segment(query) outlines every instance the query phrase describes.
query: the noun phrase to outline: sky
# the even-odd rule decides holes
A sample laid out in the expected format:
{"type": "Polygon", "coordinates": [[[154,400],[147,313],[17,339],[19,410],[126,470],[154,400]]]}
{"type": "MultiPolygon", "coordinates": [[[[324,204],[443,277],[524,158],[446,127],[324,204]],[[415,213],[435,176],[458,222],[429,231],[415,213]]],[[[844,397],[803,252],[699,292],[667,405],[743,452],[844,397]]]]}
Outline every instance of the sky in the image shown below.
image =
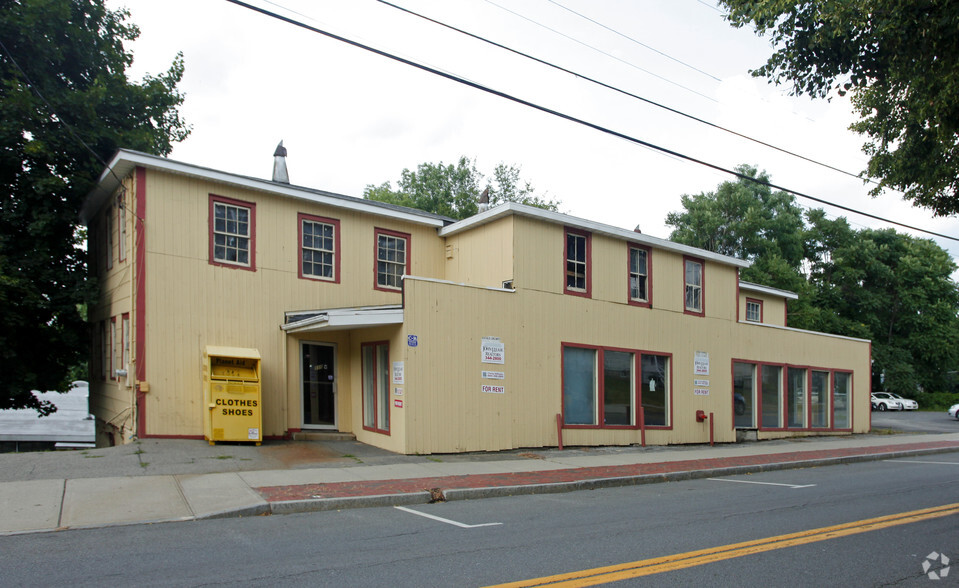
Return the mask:
{"type": "MultiPolygon", "coordinates": [[[[128,46],[135,59],[127,74],[134,80],[166,71],[179,51],[185,60],[182,115],[192,127],[191,136],[174,147],[171,159],[270,180],[276,143],[284,141],[291,184],[361,197],[365,186],[397,181],[402,171],[426,162],[452,164],[465,155],[488,177],[497,163],[517,166],[539,195],[560,201],[560,212],[667,239],[666,214],[682,210],[681,195],[712,191],[731,176],[475,89],[269,17],[224,0],[106,0],[110,9],[126,8],[142,35],[128,46]]],[[[772,54],[770,43],[747,28],[735,30],[709,0],[394,0],[397,5],[714,124],[855,174],[865,168],[864,138],[846,129],[856,118],[845,98],[826,100],[789,96],[789,86],[776,86],[748,74],[772,54]]],[[[873,199],[862,181],[710,127],[430,23],[375,0],[247,0],[252,4],[312,26],[608,129],[728,169],[745,163],[766,171],[778,185],[858,210],[959,238],[959,217],[934,218],[930,211],[912,206],[894,191],[873,199]]],[[[889,226],[799,198],[800,206],[825,208],[829,217],[845,216],[855,228],[889,226]]],[[[959,242],[932,238],[957,260],[959,242]]]]}

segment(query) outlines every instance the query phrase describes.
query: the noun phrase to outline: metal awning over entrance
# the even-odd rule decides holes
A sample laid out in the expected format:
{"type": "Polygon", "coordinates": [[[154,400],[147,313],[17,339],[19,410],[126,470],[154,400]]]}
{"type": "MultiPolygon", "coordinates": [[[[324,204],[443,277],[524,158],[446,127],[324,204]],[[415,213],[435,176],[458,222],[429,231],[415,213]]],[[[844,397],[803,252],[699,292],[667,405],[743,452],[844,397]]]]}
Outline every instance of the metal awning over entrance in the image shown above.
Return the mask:
{"type": "Polygon", "coordinates": [[[288,334],[308,333],[322,331],[346,330],[398,324],[403,324],[403,307],[393,305],[385,306],[307,311],[298,311],[286,312],[285,323],[279,327],[288,334]]]}

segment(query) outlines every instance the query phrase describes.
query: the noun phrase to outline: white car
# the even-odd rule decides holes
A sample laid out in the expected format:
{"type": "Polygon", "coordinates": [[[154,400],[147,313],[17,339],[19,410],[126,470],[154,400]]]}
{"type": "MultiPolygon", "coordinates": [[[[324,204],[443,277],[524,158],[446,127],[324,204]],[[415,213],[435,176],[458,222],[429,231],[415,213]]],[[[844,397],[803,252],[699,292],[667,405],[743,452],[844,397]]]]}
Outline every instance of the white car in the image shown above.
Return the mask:
{"type": "Polygon", "coordinates": [[[959,404],[955,404],[950,407],[947,412],[949,416],[958,420],[959,420],[959,404]]]}
{"type": "Polygon", "coordinates": [[[893,397],[890,393],[884,392],[875,392],[871,394],[871,404],[873,409],[881,411],[892,410],[902,410],[903,408],[901,403],[898,399],[893,397]]]}
{"type": "Polygon", "coordinates": [[[903,410],[918,410],[918,403],[914,400],[905,398],[895,393],[888,393],[892,397],[899,400],[903,410]]]}

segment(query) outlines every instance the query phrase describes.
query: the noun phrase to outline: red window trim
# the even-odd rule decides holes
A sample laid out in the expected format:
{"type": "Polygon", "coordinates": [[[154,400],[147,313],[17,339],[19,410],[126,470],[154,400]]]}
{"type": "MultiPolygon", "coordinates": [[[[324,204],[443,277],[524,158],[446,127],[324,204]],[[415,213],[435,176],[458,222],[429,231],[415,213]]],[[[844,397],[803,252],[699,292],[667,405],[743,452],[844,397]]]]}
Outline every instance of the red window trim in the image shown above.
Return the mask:
{"type": "Polygon", "coordinates": [[[652,283],[653,285],[652,272],[652,251],[651,247],[631,242],[627,242],[627,301],[630,305],[648,308],[652,307],[653,292],[652,283]],[[630,261],[630,249],[643,249],[646,253],[647,266],[646,271],[646,291],[647,297],[646,301],[642,301],[636,300],[631,297],[629,278],[631,274],[630,261]]]}
{"type": "Polygon", "coordinates": [[[340,284],[340,221],[337,219],[322,217],[305,213],[298,213],[297,219],[298,251],[297,261],[299,278],[313,281],[340,284]],[[333,279],[328,279],[311,275],[305,275],[303,272],[303,222],[306,221],[328,224],[334,226],[334,240],[333,279]]]}
{"type": "Polygon", "coordinates": [[[746,297],[746,320],[750,322],[754,322],[763,323],[764,304],[764,300],[752,298],[746,297]],[[758,321],[754,321],[749,318],[748,307],[750,303],[758,304],[759,308],[759,317],[758,321]]]}
{"type": "Polygon", "coordinates": [[[132,352],[132,342],[131,340],[132,330],[130,322],[130,313],[128,312],[121,315],[120,329],[121,335],[120,362],[123,369],[129,370],[129,365],[132,361],[133,357],[132,352]],[[123,324],[125,320],[127,327],[124,332],[123,324]],[[128,361],[124,363],[124,357],[128,355],[128,361]]]}
{"type": "Polygon", "coordinates": [[[124,231],[126,226],[125,201],[123,198],[123,194],[121,191],[117,208],[117,230],[118,234],[117,238],[118,248],[118,263],[125,262],[127,257],[127,248],[124,237],[124,231]]]}
{"type": "Polygon", "coordinates": [[[110,270],[113,268],[114,230],[113,207],[109,206],[107,209],[105,216],[105,243],[104,247],[106,251],[105,262],[105,266],[106,270],[110,270]]]}
{"type": "Polygon", "coordinates": [[[116,352],[116,333],[117,317],[113,315],[110,319],[110,323],[108,333],[109,338],[108,365],[107,380],[119,380],[119,378],[116,374],[116,366],[114,365],[116,352]]]}
{"type": "Polygon", "coordinates": [[[403,291],[402,285],[398,287],[380,286],[378,279],[378,261],[377,256],[379,235],[386,235],[405,239],[406,243],[406,258],[404,274],[410,276],[411,260],[411,234],[377,227],[374,227],[373,260],[373,284],[374,290],[395,293],[403,291]]]}
{"type": "Polygon", "coordinates": [[[591,257],[591,233],[586,231],[570,227],[565,227],[563,239],[563,268],[562,272],[564,293],[570,295],[591,298],[591,272],[592,268],[591,257]],[[586,286],[585,290],[572,289],[568,286],[567,275],[567,266],[569,258],[568,245],[568,234],[573,234],[579,236],[584,237],[586,241],[586,258],[585,262],[586,268],[586,286]]]}
{"type": "MultiPolygon", "coordinates": [[[[361,414],[362,429],[389,436],[391,435],[390,429],[383,429],[379,428],[377,404],[379,399],[379,391],[376,386],[377,386],[375,366],[374,367],[374,380],[373,405],[372,409],[373,413],[373,428],[366,425],[365,412],[361,414]]],[[[377,362],[377,355],[376,351],[379,346],[385,345],[387,349],[387,369],[391,368],[390,355],[390,346],[389,341],[377,341],[361,343],[361,359],[362,357],[363,348],[369,347],[373,347],[373,361],[377,362]]],[[[386,392],[387,410],[390,414],[389,419],[391,427],[393,422],[391,411],[392,407],[389,401],[391,397],[390,391],[391,379],[387,383],[388,388],[386,392]]],[[[365,375],[361,362],[361,412],[365,410],[362,394],[365,389],[365,375]]]]}
{"type": "Polygon", "coordinates": [[[732,379],[734,375],[734,363],[741,363],[751,364],[757,367],[756,380],[760,387],[762,380],[762,369],[767,366],[781,368],[780,406],[778,416],[782,426],[776,427],[763,427],[762,422],[762,397],[761,390],[757,387],[756,394],[757,431],[781,431],[786,432],[809,431],[837,431],[844,432],[853,430],[854,406],[853,400],[854,382],[854,371],[845,369],[760,361],[737,358],[732,358],[730,366],[732,379]],[[786,418],[785,409],[788,396],[788,368],[806,369],[806,387],[804,401],[805,405],[804,409],[806,426],[802,427],[789,427],[786,418]],[[812,371],[828,372],[830,378],[829,391],[829,421],[827,427],[813,427],[809,425],[811,421],[811,375],[812,371]],[[835,428],[835,373],[844,373],[850,376],[850,385],[849,396],[847,400],[849,413],[849,428],[835,428]]]}
{"type": "Polygon", "coordinates": [[[854,386],[854,372],[850,370],[837,369],[832,371],[831,378],[831,382],[830,425],[830,429],[834,431],[853,431],[854,402],[852,402],[854,386]],[[843,428],[837,428],[835,425],[835,396],[836,380],[835,376],[839,373],[847,374],[849,377],[849,389],[847,393],[848,421],[850,426],[843,428]]]}
{"type": "Polygon", "coordinates": [[[706,308],[706,278],[705,271],[706,265],[704,259],[683,255],[683,264],[682,279],[683,283],[682,292],[684,314],[695,316],[704,317],[706,308]],[[700,311],[694,311],[687,308],[685,303],[686,285],[687,287],[686,276],[686,262],[692,262],[700,264],[701,269],[700,302],[700,311]]]}
{"type": "Polygon", "coordinates": [[[669,353],[626,348],[599,346],[566,342],[561,342],[560,360],[561,364],[560,408],[562,429],[616,430],[673,430],[673,414],[674,402],[672,393],[673,389],[673,355],[669,353]],[[603,362],[603,352],[610,351],[632,353],[634,357],[634,404],[632,416],[636,423],[632,425],[607,425],[603,423],[593,424],[566,424],[565,417],[565,408],[562,395],[565,384],[563,367],[564,357],[563,349],[568,348],[592,349],[597,352],[596,359],[597,370],[596,399],[597,421],[600,421],[604,411],[604,378],[599,378],[599,372],[602,368],[603,362]],[[667,398],[669,407],[667,421],[669,425],[643,425],[640,421],[640,408],[642,404],[642,358],[644,354],[668,358],[669,368],[667,398]]]}
{"type": "Polygon", "coordinates": [[[208,212],[208,260],[210,265],[256,272],[256,203],[216,195],[211,193],[209,197],[208,212]],[[246,265],[216,260],[214,256],[214,236],[215,220],[214,205],[217,203],[230,205],[249,209],[250,215],[250,252],[250,264],[246,265]]]}

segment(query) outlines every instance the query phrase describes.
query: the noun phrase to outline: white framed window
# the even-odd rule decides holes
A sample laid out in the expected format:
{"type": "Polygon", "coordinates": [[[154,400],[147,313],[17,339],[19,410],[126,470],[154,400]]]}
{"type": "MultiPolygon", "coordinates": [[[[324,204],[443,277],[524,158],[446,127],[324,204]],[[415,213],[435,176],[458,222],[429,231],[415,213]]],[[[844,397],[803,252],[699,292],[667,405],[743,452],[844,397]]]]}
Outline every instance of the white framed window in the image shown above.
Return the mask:
{"type": "Polygon", "coordinates": [[[704,274],[703,269],[704,265],[703,261],[691,258],[684,258],[684,307],[687,314],[704,315],[704,274]]]}
{"type": "Polygon", "coordinates": [[[644,306],[649,306],[651,300],[649,270],[649,262],[650,252],[648,248],[634,245],[630,245],[628,249],[629,265],[629,303],[644,306]]]}
{"type": "Polygon", "coordinates": [[[752,322],[762,322],[763,301],[759,300],[748,298],[746,300],[746,320],[752,322]]]}
{"type": "Polygon", "coordinates": [[[122,193],[118,199],[118,222],[119,228],[118,251],[118,259],[121,263],[126,260],[127,219],[126,216],[126,206],[122,193]]]}
{"type": "Polygon", "coordinates": [[[376,239],[375,256],[375,280],[374,285],[375,289],[393,291],[400,290],[402,286],[402,276],[409,273],[409,263],[410,257],[409,252],[410,234],[403,233],[378,228],[374,230],[376,239]]]}
{"type": "Polygon", "coordinates": [[[565,293],[589,297],[591,293],[591,284],[590,261],[591,237],[589,233],[573,229],[567,228],[565,232],[565,274],[566,278],[565,287],[565,293]]]}
{"type": "Polygon", "coordinates": [[[210,264],[219,265],[255,270],[255,204],[212,195],[210,199],[210,264]]]}
{"type": "Polygon", "coordinates": [[[122,316],[121,327],[121,338],[122,343],[121,352],[121,363],[119,368],[125,370],[129,370],[130,358],[130,347],[131,343],[130,330],[130,317],[128,313],[124,313],[122,316]]]}
{"type": "Polygon", "coordinates": [[[299,267],[300,277],[338,283],[339,279],[339,220],[319,217],[300,213],[298,217],[299,223],[299,267]]]}
{"type": "Polygon", "coordinates": [[[108,270],[113,268],[114,231],[113,210],[111,206],[107,211],[105,217],[105,265],[108,270]]]}

